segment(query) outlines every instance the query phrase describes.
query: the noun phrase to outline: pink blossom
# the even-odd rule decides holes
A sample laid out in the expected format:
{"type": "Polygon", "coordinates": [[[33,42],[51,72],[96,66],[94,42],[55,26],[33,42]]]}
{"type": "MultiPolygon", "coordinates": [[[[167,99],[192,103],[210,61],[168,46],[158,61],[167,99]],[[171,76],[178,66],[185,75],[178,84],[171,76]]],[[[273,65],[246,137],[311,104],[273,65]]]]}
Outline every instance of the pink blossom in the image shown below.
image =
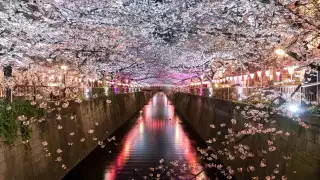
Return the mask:
{"type": "Polygon", "coordinates": [[[270,146],[269,149],[269,151],[275,151],[276,149],[276,147],[274,146],[270,146]]]}

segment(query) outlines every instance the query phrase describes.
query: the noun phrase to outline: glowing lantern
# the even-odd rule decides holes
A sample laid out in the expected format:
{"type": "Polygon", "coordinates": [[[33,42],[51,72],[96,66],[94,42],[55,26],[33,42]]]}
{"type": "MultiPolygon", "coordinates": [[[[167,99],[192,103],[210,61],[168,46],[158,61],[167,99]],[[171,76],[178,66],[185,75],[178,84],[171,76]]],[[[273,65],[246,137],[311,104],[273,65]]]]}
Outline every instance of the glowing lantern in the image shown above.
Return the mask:
{"type": "Polygon", "coordinates": [[[251,75],[250,73],[250,78],[253,79],[254,79],[254,75],[255,75],[253,72],[251,75]]]}
{"type": "Polygon", "coordinates": [[[278,71],[277,73],[276,71],[276,75],[279,77],[281,74],[282,73],[278,71]]]}
{"type": "Polygon", "coordinates": [[[273,79],[273,75],[269,75],[271,81],[273,79]]]}
{"type": "Polygon", "coordinates": [[[265,75],[268,76],[270,76],[270,71],[268,69],[266,72],[265,70],[265,75]]]}
{"type": "Polygon", "coordinates": [[[247,80],[248,79],[248,75],[244,75],[244,80],[247,80]]]}
{"type": "Polygon", "coordinates": [[[233,79],[233,77],[230,77],[230,81],[234,80],[233,79]]]}
{"type": "Polygon", "coordinates": [[[262,73],[261,71],[258,71],[257,74],[259,78],[261,77],[262,73]]]}
{"type": "Polygon", "coordinates": [[[294,72],[294,67],[289,67],[288,69],[288,73],[292,76],[294,72]]]}

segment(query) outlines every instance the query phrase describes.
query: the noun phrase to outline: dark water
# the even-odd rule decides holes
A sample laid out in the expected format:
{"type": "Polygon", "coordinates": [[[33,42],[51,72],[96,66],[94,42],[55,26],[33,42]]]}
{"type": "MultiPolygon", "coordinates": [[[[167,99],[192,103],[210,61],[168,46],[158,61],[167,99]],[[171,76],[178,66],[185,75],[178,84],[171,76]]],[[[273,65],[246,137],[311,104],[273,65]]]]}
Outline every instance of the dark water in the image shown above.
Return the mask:
{"type": "MultiPolygon", "coordinates": [[[[156,167],[160,165],[159,161],[163,158],[166,164],[170,164],[170,161],[177,160],[181,162],[196,167],[200,166],[196,154],[196,143],[186,132],[179,117],[175,114],[174,107],[168,100],[164,93],[158,93],[153,98],[143,109],[138,116],[119,130],[114,134],[117,138],[117,142],[109,143],[105,149],[98,148],[94,151],[64,178],[65,180],[78,179],[103,180],[126,179],[144,179],[143,176],[149,176],[149,167],[156,167]]],[[[201,171],[194,167],[189,173],[196,174],[201,171]]],[[[195,179],[207,179],[203,172],[195,179]]]]}

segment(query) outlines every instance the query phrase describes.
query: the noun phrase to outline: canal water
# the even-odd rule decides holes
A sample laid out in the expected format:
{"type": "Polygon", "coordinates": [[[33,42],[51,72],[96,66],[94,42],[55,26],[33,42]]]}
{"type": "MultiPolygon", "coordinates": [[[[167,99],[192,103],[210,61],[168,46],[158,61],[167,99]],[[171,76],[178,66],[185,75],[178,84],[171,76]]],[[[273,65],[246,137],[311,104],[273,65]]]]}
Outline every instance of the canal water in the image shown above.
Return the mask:
{"type": "Polygon", "coordinates": [[[175,112],[174,106],[170,102],[165,94],[161,92],[156,94],[144,108],[140,112],[138,116],[134,118],[112,135],[116,137],[116,141],[106,141],[108,145],[104,148],[97,148],[85,159],[68,174],[64,179],[67,180],[79,179],[102,180],[149,179],[156,179],[159,175],[161,179],[168,179],[168,172],[172,173],[171,169],[175,169],[174,173],[178,173],[185,178],[191,179],[192,174],[200,174],[195,179],[207,179],[205,173],[201,172],[199,163],[196,152],[197,145],[195,141],[187,132],[180,118],[175,112]],[[189,170],[181,171],[185,167],[189,170]]]}

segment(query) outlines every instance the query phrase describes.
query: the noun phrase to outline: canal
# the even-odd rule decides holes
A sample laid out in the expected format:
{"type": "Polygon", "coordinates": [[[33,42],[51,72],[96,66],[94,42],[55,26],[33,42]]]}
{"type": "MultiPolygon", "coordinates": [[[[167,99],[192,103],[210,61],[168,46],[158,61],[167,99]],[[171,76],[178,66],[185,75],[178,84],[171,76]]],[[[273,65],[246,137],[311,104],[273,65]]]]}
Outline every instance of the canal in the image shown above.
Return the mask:
{"type": "Polygon", "coordinates": [[[191,137],[181,119],[175,112],[175,109],[164,93],[160,92],[155,95],[136,117],[129,121],[109,137],[106,141],[107,145],[103,148],[98,147],[90,154],[77,166],[64,177],[65,180],[81,179],[100,180],[109,180],[142,179],[155,179],[160,177],[162,179],[170,179],[170,175],[176,179],[180,176],[190,180],[196,174],[200,174],[195,179],[207,179],[205,175],[201,170],[196,151],[197,145],[195,139],[191,137]]]}

